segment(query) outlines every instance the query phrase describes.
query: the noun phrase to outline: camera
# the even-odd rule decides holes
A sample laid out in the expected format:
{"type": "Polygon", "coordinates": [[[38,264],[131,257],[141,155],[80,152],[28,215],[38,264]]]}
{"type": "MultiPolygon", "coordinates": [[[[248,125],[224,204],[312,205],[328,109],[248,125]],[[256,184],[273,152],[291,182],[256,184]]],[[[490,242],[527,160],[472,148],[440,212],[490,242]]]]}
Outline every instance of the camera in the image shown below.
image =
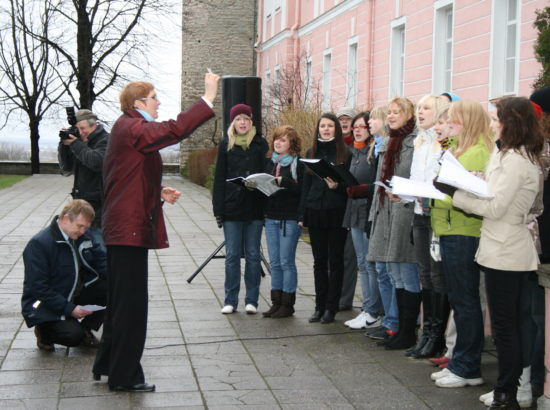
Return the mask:
{"type": "Polygon", "coordinates": [[[74,107],[65,107],[66,112],[67,116],[67,120],[70,126],[66,129],[60,131],[59,136],[63,141],[70,138],[70,134],[75,136],[77,138],[81,138],[77,127],[76,126],[76,116],[75,112],[74,107]]]}

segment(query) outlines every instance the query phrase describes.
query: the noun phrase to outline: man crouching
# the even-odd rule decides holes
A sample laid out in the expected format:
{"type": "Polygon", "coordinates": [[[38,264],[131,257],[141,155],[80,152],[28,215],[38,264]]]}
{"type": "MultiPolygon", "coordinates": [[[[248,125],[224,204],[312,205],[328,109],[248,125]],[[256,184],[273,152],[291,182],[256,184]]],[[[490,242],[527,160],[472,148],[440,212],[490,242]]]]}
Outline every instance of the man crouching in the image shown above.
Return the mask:
{"type": "Polygon", "coordinates": [[[53,352],[55,343],[71,347],[81,345],[94,346],[99,343],[90,330],[98,330],[103,322],[103,310],[92,312],[81,307],[88,305],[106,306],[106,254],[100,245],[87,235],[86,230],[92,225],[95,215],[94,209],[88,202],[78,199],[67,203],[60,214],[54,218],[50,226],[42,230],[31,239],[25,248],[23,255],[25,269],[22,302],[22,313],[28,327],[35,327],[38,348],[53,352]]]}

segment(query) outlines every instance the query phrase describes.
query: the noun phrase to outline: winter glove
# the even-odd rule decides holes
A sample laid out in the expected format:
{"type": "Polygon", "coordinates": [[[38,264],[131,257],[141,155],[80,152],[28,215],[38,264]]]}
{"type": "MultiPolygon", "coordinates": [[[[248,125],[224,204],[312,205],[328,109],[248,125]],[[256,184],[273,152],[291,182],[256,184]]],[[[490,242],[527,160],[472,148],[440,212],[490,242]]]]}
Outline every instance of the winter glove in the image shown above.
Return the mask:
{"type": "Polygon", "coordinates": [[[224,217],[220,215],[216,216],[215,216],[218,228],[220,228],[220,230],[223,226],[224,221],[224,217]]]}
{"type": "Polygon", "coordinates": [[[369,185],[367,184],[359,184],[361,185],[356,185],[346,188],[346,192],[349,198],[363,198],[367,197],[368,193],[368,189],[369,185]]]}
{"type": "Polygon", "coordinates": [[[445,194],[449,195],[452,198],[457,189],[457,188],[450,185],[444,183],[438,182],[437,178],[433,179],[433,183],[436,189],[437,189],[445,194]]]}

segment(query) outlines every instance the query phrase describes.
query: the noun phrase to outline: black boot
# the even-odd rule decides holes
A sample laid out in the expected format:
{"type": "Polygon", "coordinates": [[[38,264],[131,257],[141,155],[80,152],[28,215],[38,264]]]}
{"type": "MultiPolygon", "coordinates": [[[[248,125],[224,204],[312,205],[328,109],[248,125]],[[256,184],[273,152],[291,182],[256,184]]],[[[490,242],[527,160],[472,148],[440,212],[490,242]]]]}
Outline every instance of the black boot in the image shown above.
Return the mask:
{"type": "Polygon", "coordinates": [[[295,312],[294,308],[295,300],[295,293],[282,292],[282,296],[280,308],[276,312],[271,315],[272,318],[283,318],[292,316],[295,312]]]}
{"type": "Polygon", "coordinates": [[[400,326],[398,334],[396,338],[388,342],[386,349],[390,350],[405,349],[414,345],[416,341],[416,324],[420,308],[421,298],[421,293],[414,293],[403,290],[403,320],[400,326]]]}
{"type": "Polygon", "coordinates": [[[310,323],[319,322],[321,322],[320,321],[324,314],[324,310],[320,310],[316,308],[316,309],[313,314],[312,314],[308,320],[310,323]]]}
{"type": "Polygon", "coordinates": [[[496,392],[496,390],[493,394],[493,401],[488,410],[519,410],[520,408],[516,398],[517,392],[496,392]]]}
{"type": "Polygon", "coordinates": [[[423,326],[422,333],[419,338],[415,346],[411,348],[406,351],[405,355],[410,357],[417,358],[419,353],[423,348],[430,338],[432,334],[433,304],[433,293],[431,289],[423,289],[421,293],[422,303],[422,310],[423,326]]]}
{"type": "Polygon", "coordinates": [[[271,293],[271,300],[272,304],[271,308],[267,311],[262,313],[264,317],[272,317],[273,314],[281,307],[281,303],[282,295],[283,294],[282,290],[273,290],[272,288],[271,293]]]}
{"type": "Polygon", "coordinates": [[[382,345],[387,346],[391,342],[398,337],[401,329],[401,326],[404,320],[403,315],[404,311],[405,311],[403,303],[404,295],[404,289],[398,288],[395,290],[396,298],[398,309],[398,317],[399,327],[397,332],[390,336],[387,333],[384,340],[377,342],[377,345],[382,346],[382,345]]]}
{"type": "Polygon", "coordinates": [[[434,310],[431,335],[428,341],[420,352],[419,351],[416,357],[419,358],[438,357],[445,347],[445,333],[450,311],[450,307],[446,293],[441,293],[433,292],[434,310]]]}
{"type": "Polygon", "coordinates": [[[321,321],[322,324],[326,324],[334,322],[336,312],[330,311],[331,310],[326,310],[320,321],[321,321]]]}

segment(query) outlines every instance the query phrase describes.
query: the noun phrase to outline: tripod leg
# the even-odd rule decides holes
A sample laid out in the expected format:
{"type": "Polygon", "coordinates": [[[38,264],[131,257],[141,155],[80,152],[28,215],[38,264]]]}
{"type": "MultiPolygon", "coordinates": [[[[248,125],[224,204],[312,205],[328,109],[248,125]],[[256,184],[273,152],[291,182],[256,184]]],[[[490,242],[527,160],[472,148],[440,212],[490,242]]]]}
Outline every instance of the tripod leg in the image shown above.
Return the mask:
{"type": "Polygon", "coordinates": [[[210,260],[214,258],[217,254],[225,245],[225,241],[223,241],[215,250],[199,267],[187,280],[188,283],[192,283],[191,282],[202,270],[210,261],[210,260]]]}
{"type": "MultiPolygon", "coordinates": [[[[267,260],[263,252],[260,249],[261,261],[269,274],[270,276],[271,274],[271,269],[270,264],[267,260]]],[[[262,277],[265,277],[265,273],[263,269],[261,269],[262,277]]]]}

